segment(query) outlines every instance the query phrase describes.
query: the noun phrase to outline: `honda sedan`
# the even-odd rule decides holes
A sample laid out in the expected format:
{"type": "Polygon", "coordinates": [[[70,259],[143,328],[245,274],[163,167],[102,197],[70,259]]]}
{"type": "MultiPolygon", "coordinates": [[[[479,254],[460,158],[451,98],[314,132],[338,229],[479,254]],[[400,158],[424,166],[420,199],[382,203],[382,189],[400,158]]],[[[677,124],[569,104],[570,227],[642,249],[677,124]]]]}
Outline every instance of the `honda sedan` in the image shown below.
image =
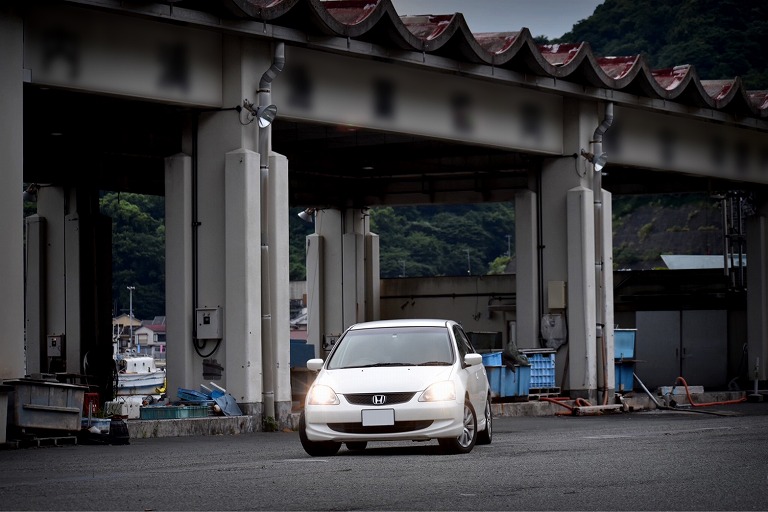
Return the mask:
{"type": "Polygon", "coordinates": [[[326,359],[312,359],[307,362],[308,369],[319,371],[308,392],[300,421],[300,439],[305,451],[311,456],[328,456],[336,454],[343,442],[349,450],[364,450],[369,442],[410,440],[415,441],[437,440],[440,446],[449,453],[469,453],[476,444],[490,444],[492,439],[491,394],[481,354],[476,353],[462,327],[453,320],[423,319],[362,322],[348,328],[339,339],[326,359]]]}

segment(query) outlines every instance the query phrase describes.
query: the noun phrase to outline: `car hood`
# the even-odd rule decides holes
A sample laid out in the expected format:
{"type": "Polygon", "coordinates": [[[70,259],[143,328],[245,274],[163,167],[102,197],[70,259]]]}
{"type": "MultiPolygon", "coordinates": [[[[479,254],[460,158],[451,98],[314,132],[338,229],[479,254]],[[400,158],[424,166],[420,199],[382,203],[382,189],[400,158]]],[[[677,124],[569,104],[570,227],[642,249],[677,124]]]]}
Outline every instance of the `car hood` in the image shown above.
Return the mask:
{"type": "Polygon", "coordinates": [[[416,392],[426,389],[431,383],[450,379],[454,366],[411,366],[413,367],[358,368],[327,370],[322,371],[315,383],[328,385],[337,393],[416,392]]]}

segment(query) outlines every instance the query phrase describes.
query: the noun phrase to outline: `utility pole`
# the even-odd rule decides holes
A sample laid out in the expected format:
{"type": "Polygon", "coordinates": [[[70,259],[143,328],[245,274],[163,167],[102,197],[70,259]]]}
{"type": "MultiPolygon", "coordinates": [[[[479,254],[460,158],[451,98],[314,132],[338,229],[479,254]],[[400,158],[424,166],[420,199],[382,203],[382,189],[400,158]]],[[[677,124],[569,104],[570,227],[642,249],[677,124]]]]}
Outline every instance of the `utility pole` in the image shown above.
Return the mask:
{"type": "Polygon", "coordinates": [[[471,275],[470,253],[470,251],[469,249],[465,249],[465,250],[467,254],[467,275],[471,275]]]}
{"type": "Polygon", "coordinates": [[[132,348],[133,344],[133,329],[132,296],[134,289],[135,291],[135,286],[128,286],[127,288],[129,291],[129,330],[130,334],[128,348],[132,348]]]}

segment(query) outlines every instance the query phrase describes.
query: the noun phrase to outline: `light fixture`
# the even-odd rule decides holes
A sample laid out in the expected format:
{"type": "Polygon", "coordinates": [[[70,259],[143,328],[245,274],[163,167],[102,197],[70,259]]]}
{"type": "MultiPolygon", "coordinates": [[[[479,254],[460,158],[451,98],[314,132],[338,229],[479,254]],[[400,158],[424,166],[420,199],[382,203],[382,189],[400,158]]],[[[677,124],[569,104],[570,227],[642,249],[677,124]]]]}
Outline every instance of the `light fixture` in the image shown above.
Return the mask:
{"type": "Polygon", "coordinates": [[[603,168],[607,162],[607,153],[604,152],[597,156],[592,153],[588,152],[581,148],[581,156],[593,164],[595,172],[600,172],[603,168]]]}
{"type": "Polygon", "coordinates": [[[273,104],[266,106],[257,106],[245,99],[243,102],[243,106],[258,122],[260,128],[266,128],[273,122],[277,115],[277,107],[273,104]]]}
{"type": "Polygon", "coordinates": [[[316,210],[315,208],[308,208],[298,214],[298,217],[304,221],[309,223],[313,222],[313,218],[316,210]]]}
{"type": "Polygon", "coordinates": [[[38,185],[33,183],[26,188],[23,193],[23,202],[37,202],[38,185]]]}

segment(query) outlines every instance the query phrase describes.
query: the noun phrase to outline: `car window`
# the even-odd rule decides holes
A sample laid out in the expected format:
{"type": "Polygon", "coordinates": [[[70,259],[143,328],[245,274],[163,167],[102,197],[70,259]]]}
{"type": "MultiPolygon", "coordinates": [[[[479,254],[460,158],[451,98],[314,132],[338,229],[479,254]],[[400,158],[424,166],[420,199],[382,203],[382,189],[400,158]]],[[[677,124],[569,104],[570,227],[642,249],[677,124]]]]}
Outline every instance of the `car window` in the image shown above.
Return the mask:
{"type": "Polygon", "coordinates": [[[474,353],[475,351],[468,338],[461,327],[455,324],[453,327],[454,338],[455,337],[462,362],[464,360],[464,356],[468,353],[474,353]]]}
{"type": "Polygon", "coordinates": [[[408,327],[396,328],[385,328],[350,330],[337,342],[337,346],[331,355],[327,364],[327,369],[335,369],[359,367],[437,365],[449,365],[453,363],[453,354],[447,329],[443,327],[408,327]]]}

